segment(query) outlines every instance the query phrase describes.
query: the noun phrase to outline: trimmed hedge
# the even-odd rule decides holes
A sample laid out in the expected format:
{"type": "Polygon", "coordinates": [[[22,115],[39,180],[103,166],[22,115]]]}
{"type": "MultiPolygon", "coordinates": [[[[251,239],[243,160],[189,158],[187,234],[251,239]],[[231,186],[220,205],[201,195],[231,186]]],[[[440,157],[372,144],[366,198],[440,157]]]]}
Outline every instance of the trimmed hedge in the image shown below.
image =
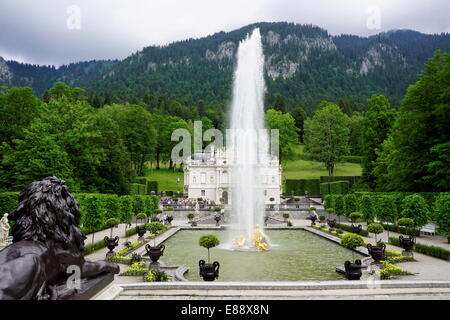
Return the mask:
{"type": "Polygon", "coordinates": [[[5,193],[0,193],[0,214],[2,217],[4,213],[10,213],[17,207],[18,203],[19,196],[20,192],[3,192],[5,193]]]}
{"type": "MultiPolygon", "coordinates": [[[[81,220],[80,224],[82,231],[87,234],[94,232],[100,231],[106,228],[105,224],[106,220],[113,218],[119,219],[121,222],[126,221],[130,221],[133,214],[143,212],[149,215],[155,212],[159,207],[159,196],[153,196],[140,195],[130,196],[119,196],[112,194],[98,194],[72,193],[80,205],[81,220]]],[[[0,213],[9,213],[13,211],[18,204],[19,192],[6,192],[0,194],[0,213]]]]}
{"type": "Polygon", "coordinates": [[[398,233],[405,234],[411,234],[417,237],[421,236],[420,235],[420,231],[416,229],[408,228],[401,226],[386,224],[382,224],[385,230],[387,230],[398,233]]]}
{"type": "Polygon", "coordinates": [[[103,239],[98,241],[93,243],[94,244],[89,244],[84,246],[84,250],[83,254],[86,255],[93,253],[93,252],[103,248],[105,247],[105,242],[103,239]]]}
{"type": "Polygon", "coordinates": [[[338,181],[334,182],[330,182],[329,185],[330,194],[347,194],[349,190],[349,182],[347,181],[338,181]]]}
{"type": "Polygon", "coordinates": [[[349,185],[349,188],[351,188],[354,184],[358,182],[358,180],[362,177],[358,176],[321,176],[320,178],[320,182],[323,183],[328,183],[340,181],[348,181],[349,185]]]}
{"type": "MultiPolygon", "coordinates": [[[[435,246],[431,246],[418,243],[416,243],[413,251],[424,254],[430,256],[445,260],[450,260],[450,250],[447,250],[443,248],[435,246]]],[[[389,243],[396,246],[401,247],[400,242],[398,238],[390,237],[389,239],[389,243]]]]}
{"type": "Polygon", "coordinates": [[[147,181],[146,178],[133,178],[132,180],[131,178],[131,183],[142,184],[146,184],[147,181]]]}
{"type": "Polygon", "coordinates": [[[330,184],[328,183],[320,183],[320,193],[323,199],[325,197],[323,196],[330,195],[330,184]]]}
{"type": "Polygon", "coordinates": [[[147,185],[145,184],[141,184],[133,183],[131,184],[130,193],[132,195],[146,195],[147,193],[147,185]]]}
{"type": "Polygon", "coordinates": [[[426,201],[429,207],[431,208],[437,197],[442,194],[450,194],[450,192],[441,192],[443,193],[437,192],[355,192],[355,194],[359,197],[363,195],[376,196],[391,196],[395,198],[397,204],[400,204],[403,199],[408,196],[411,195],[417,194],[422,196],[426,201]]]}
{"type": "Polygon", "coordinates": [[[151,194],[152,190],[153,191],[156,193],[154,194],[158,194],[158,182],[156,181],[147,181],[147,194],[151,194]]]}
{"type": "Polygon", "coordinates": [[[320,191],[320,180],[318,179],[287,179],[286,182],[285,186],[286,194],[292,194],[293,191],[295,196],[296,195],[305,195],[305,191],[306,192],[310,195],[317,195],[321,194],[320,191]]]}
{"type": "MultiPolygon", "coordinates": [[[[336,224],[335,228],[340,229],[341,229],[348,232],[352,232],[352,230],[351,225],[342,224],[336,223],[336,224]]],[[[369,235],[368,231],[364,229],[362,229],[360,235],[365,236],[363,237],[368,237],[369,235]]]]}

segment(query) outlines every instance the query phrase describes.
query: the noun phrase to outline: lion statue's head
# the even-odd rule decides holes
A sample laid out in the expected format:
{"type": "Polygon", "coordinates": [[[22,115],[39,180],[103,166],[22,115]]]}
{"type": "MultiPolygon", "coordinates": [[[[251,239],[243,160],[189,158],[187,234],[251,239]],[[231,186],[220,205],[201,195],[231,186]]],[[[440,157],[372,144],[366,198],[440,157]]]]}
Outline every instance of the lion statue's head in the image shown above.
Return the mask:
{"type": "Polygon", "coordinates": [[[84,248],[84,242],[85,236],[78,227],[81,216],[79,209],[79,204],[69,192],[64,180],[52,176],[46,178],[41,181],[34,182],[27,186],[20,194],[18,206],[8,217],[15,222],[12,230],[13,242],[24,241],[38,241],[48,245],[51,244],[66,250],[82,252],[84,248]]]}

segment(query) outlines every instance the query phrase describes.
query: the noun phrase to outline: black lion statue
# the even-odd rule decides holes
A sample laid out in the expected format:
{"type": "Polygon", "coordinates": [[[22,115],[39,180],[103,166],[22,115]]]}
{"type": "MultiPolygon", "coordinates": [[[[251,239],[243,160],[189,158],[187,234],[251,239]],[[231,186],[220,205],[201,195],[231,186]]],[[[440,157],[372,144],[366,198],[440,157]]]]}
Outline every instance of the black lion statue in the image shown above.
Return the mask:
{"type": "Polygon", "coordinates": [[[15,222],[12,229],[13,243],[0,252],[0,300],[27,300],[31,299],[40,300],[46,300],[67,299],[76,294],[78,289],[68,285],[68,280],[71,275],[68,270],[79,270],[80,283],[87,283],[92,279],[108,273],[116,274],[120,271],[117,264],[104,261],[92,262],[85,260],[83,254],[85,236],[78,226],[81,218],[79,204],[69,192],[64,180],[53,177],[48,177],[43,180],[32,183],[21,192],[17,208],[9,215],[9,219],[15,222]]]}

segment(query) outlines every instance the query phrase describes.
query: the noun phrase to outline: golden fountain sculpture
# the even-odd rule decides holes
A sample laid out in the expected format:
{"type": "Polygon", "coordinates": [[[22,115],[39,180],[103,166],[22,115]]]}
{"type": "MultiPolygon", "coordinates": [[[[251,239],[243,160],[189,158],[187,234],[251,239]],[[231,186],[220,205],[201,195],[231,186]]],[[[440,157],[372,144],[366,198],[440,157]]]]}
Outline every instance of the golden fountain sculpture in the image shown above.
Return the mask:
{"type": "MultiPolygon", "coordinates": [[[[252,239],[254,247],[258,250],[263,251],[269,250],[269,246],[261,230],[259,225],[256,225],[253,235],[253,239],[252,239]]],[[[246,244],[247,240],[247,236],[240,236],[236,238],[235,238],[233,242],[233,245],[238,247],[242,247],[246,244]]]]}

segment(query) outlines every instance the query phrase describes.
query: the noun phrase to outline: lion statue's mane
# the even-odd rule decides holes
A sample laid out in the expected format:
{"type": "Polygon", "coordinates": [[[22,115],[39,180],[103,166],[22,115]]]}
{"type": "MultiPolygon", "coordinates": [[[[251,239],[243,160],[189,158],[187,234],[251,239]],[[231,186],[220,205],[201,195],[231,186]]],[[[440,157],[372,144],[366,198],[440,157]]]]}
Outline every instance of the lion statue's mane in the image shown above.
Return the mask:
{"type": "Polygon", "coordinates": [[[12,229],[13,244],[0,251],[0,274],[12,275],[8,277],[0,277],[0,299],[68,299],[78,291],[67,288],[67,280],[69,276],[67,272],[69,266],[79,266],[82,280],[91,279],[106,273],[118,273],[119,269],[116,264],[104,261],[91,262],[84,259],[84,242],[85,236],[78,226],[81,218],[78,202],[69,192],[64,180],[53,176],[30,184],[20,194],[18,207],[7,217],[15,222],[12,229]]]}
{"type": "Polygon", "coordinates": [[[79,204],[69,192],[64,180],[59,179],[55,177],[48,177],[41,181],[32,183],[23,190],[19,198],[19,203],[16,209],[9,215],[9,219],[15,221],[15,223],[12,229],[13,242],[26,240],[31,241],[39,241],[43,243],[49,243],[67,250],[83,251],[85,236],[78,227],[81,216],[79,209],[79,204]]]}

